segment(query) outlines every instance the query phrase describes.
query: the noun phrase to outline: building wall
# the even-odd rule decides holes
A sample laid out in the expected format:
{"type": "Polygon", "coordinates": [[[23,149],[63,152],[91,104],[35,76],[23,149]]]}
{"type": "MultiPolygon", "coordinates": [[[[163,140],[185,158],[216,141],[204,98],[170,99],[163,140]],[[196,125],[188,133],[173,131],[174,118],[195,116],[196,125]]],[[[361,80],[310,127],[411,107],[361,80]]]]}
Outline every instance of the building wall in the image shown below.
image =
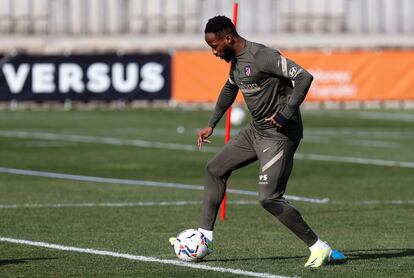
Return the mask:
{"type": "MultiPolygon", "coordinates": [[[[0,54],[12,55],[17,52],[45,54],[96,53],[106,53],[167,52],[190,49],[208,49],[204,41],[203,31],[206,21],[213,16],[220,14],[232,17],[233,1],[229,0],[0,0],[0,54]]],[[[414,48],[414,0],[239,0],[239,11],[238,30],[241,35],[253,41],[257,41],[279,49],[317,49],[332,50],[406,48],[414,48]]]]}

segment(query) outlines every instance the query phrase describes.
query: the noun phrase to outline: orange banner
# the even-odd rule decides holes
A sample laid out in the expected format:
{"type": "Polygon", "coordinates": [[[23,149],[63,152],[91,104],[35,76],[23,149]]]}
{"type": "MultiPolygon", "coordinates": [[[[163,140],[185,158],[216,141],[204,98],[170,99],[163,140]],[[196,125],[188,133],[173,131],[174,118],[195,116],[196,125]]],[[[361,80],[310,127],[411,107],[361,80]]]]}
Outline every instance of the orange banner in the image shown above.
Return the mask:
{"type": "MultiPolygon", "coordinates": [[[[388,50],[386,51],[339,51],[333,52],[311,51],[282,51],[283,55],[291,59],[312,73],[314,80],[305,101],[355,101],[378,100],[414,100],[414,94],[414,54],[414,50],[388,50]]],[[[222,87],[228,78],[229,64],[215,57],[208,51],[178,51],[173,57],[173,84],[172,98],[179,102],[215,102],[222,87]]],[[[241,94],[239,94],[238,101],[242,100],[241,94]]]]}

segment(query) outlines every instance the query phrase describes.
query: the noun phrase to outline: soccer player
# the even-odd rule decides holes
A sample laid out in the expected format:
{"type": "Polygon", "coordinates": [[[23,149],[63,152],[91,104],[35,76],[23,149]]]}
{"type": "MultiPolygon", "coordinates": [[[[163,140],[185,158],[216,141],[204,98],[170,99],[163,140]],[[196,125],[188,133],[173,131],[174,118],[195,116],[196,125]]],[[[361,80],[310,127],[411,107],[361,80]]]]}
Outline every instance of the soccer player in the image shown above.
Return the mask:
{"type": "MultiPolygon", "coordinates": [[[[242,93],[246,104],[253,118],[252,122],[245,127],[208,162],[206,170],[202,212],[199,229],[208,239],[209,252],[212,252],[213,230],[219,208],[225,193],[227,180],[233,171],[238,169],[258,160],[260,167],[259,180],[259,199],[262,207],[274,216],[308,246],[311,253],[304,267],[319,267],[328,261],[332,250],[330,246],[319,238],[303,219],[301,215],[283,196],[285,192],[288,179],[292,171],[294,154],[303,136],[303,129],[299,106],[304,100],[313,79],[312,75],[293,61],[285,57],[278,51],[257,43],[249,41],[239,35],[230,19],[224,16],[217,16],[208,20],[205,29],[205,41],[211,47],[213,55],[232,64],[228,79],[220,93],[214,110],[210,118],[207,126],[198,131],[198,145],[200,149],[203,143],[209,143],[208,139],[212,134],[215,126],[235,100],[239,89],[242,93]]],[[[175,238],[170,238],[171,243],[174,244],[175,238]]]]}

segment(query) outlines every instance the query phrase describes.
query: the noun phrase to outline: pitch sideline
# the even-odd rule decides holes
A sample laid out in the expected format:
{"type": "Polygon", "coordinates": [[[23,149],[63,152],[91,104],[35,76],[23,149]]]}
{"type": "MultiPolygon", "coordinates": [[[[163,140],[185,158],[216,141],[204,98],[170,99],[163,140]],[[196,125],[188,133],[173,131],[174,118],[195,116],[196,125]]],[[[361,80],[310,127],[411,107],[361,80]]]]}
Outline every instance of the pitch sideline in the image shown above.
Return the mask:
{"type": "MultiPolygon", "coordinates": [[[[69,142],[97,144],[104,144],[124,146],[132,146],[144,148],[151,148],[175,150],[188,151],[200,151],[196,146],[183,144],[174,143],[154,142],[137,139],[124,139],[108,137],[100,137],[79,135],[67,134],[61,134],[41,132],[13,131],[11,130],[0,130],[0,137],[29,139],[48,140],[55,140],[69,142]]],[[[410,168],[414,168],[414,162],[410,161],[400,161],[364,158],[356,157],[334,156],[330,155],[312,154],[296,153],[294,158],[304,160],[321,161],[369,165],[391,167],[410,168]]],[[[201,149],[202,152],[216,152],[221,148],[206,146],[201,149]]]]}
{"type": "MultiPolygon", "coordinates": [[[[10,209],[33,208],[92,208],[96,207],[111,208],[135,207],[176,206],[202,205],[202,201],[162,201],[160,202],[138,202],[116,203],[51,203],[47,203],[7,204],[0,204],[0,209],[10,209]]],[[[331,201],[328,203],[322,203],[322,204],[345,205],[392,205],[414,205],[414,200],[362,200],[360,201],[331,201]]],[[[259,205],[258,201],[252,201],[241,200],[237,201],[227,201],[227,205],[259,205]]]]}
{"type": "MultiPolygon", "coordinates": [[[[138,180],[126,179],[107,178],[103,177],[87,176],[67,174],[29,170],[17,169],[0,167],[0,173],[12,174],[30,176],[42,177],[69,180],[83,181],[99,183],[126,185],[141,186],[156,187],[175,188],[179,189],[200,190],[200,191],[204,190],[204,186],[196,185],[174,183],[160,182],[138,180]]],[[[330,199],[326,198],[322,199],[304,197],[292,195],[284,195],[286,199],[305,202],[314,203],[328,203],[330,199]]],[[[236,194],[254,196],[258,196],[258,192],[252,191],[229,188],[226,192],[236,194]]]]}
{"type": "Polygon", "coordinates": [[[236,269],[210,266],[198,263],[190,263],[177,260],[161,259],[153,257],[149,257],[129,254],[125,253],[120,253],[109,251],[86,248],[82,248],[49,243],[43,242],[38,242],[26,240],[3,237],[0,237],[0,242],[4,242],[25,245],[40,247],[64,251],[82,253],[119,258],[144,262],[167,264],[171,265],[191,268],[203,270],[219,272],[224,273],[229,273],[246,276],[252,277],[273,278],[291,278],[287,276],[274,275],[270,273],[265,273],[248,271],[240,269],[236,269]]]}
{"type": "MultiPolygon", "coordinates": [[[[8,168],[0,167],[0,173],[23,175],[70,180],[83,181],[101,183],[142,186],[175,188],[180,189],[203,190],[203,186],[196,185],[172,183],[148,181],[139,180],[119,179],[99,177],[89,176],[85,176],[47,172],[8,168]]],[[[175,201],[164,202],[162,201],[157,204],[154,202],[142,202],[120,203],[90,203],[68,204],[18,204],[0,205],[0,208],[22,208],[26,206],[29,207],[69,207],[89,207],[94,206],[109,207],[130,206],[175,205],[181,205],[181,203],[186,202],[183,204],[198,204],[197,201],[175,201]]],[[[401,205],[414,204],[414,200],[371,200],[349,201],[333,201],[328,198],[321,198],[323,199],[303,197],[294,195],[284,195],[287,199],[297,201],[320,204],[344,204],[367,205],[376,205],[380,204],[389,205],[401,205]]],[[[228,188],[227,191],[229,193],[252,196],[257,196],[258,192],[238,189],[228,188]]],[[[247,201],[241,200],[230,202],[230,204],[242,204],[244,205],[257,203],[257,201],[247,201]]]]}
{"type": "MultiPolygon", "coordinates": [[[[201,205],[203,201],[164,201],[154,202],[148,201],[150,202],[133,202],[113,203],[109,202],[101,203],[43,203],[11,204],[0,204],[0,209],[7,209],[30,208],[78,208],[101,207],[117,208],[122,207],[144,207],[167,206],[180,206],[197,205],[201,205]]],[[[256,205],[260,203],[257,201],[250,201],[246,200],[232,201],[227,201],[227,205],[256,205]]]]}

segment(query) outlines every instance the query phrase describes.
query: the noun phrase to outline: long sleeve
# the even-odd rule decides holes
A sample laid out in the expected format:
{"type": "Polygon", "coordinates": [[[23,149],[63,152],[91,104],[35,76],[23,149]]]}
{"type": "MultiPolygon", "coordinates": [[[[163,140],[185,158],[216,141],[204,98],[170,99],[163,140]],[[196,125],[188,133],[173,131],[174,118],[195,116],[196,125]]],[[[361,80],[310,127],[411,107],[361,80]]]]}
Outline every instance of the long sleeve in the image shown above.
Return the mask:
{"type": "Polygon", "coordinates": [[[236,98],[238,91],[238,87],[232,79],[231,75],[229,79],[230,80],[227,80],[220,93],[214,110],[209,120],[208,124],[209,126],[214,128],[219,121],[227,110],[233,103],[236,98]]]}
{"type": "Polygon", "coordinates": [[[257,54],[257,58],[262,71],[283,78],[288,79],[294,82],[294,89],[285,107],[282,109],[281,114],[288,119],[299,109],[299,107],[304,100],[313,80],[313,76],[307,71],[293,61],[283,56],[276,50],[267,48],[261,51],[257,54]]]}

